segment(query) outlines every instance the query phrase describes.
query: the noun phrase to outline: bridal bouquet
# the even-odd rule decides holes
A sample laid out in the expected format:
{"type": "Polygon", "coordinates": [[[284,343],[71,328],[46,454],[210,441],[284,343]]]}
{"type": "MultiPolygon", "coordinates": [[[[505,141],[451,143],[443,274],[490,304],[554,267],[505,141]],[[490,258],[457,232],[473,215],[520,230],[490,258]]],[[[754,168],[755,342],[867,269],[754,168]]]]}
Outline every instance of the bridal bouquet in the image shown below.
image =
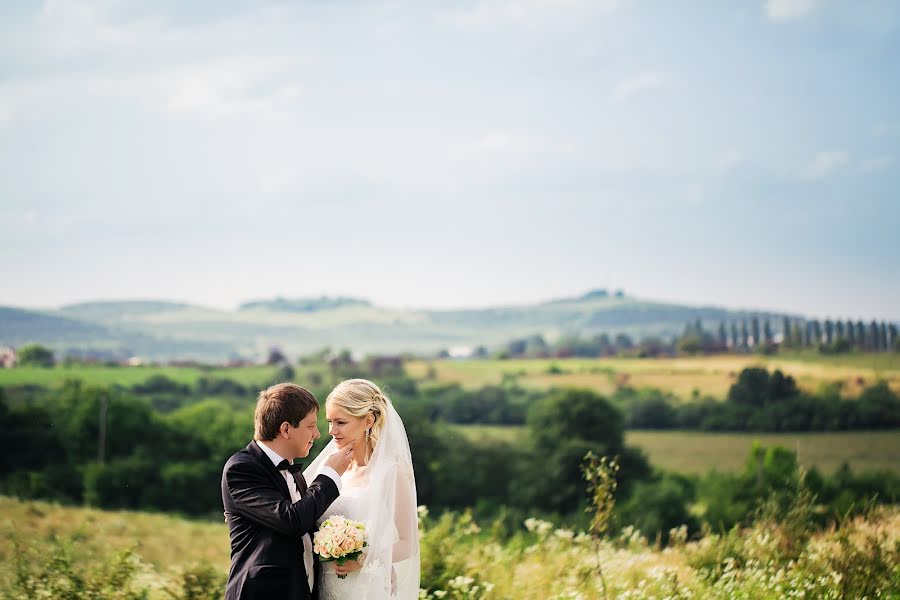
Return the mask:
{"type": "MultiPolygon", "coordinates": [[[[322,523],[318,531],[314,534],[313,543],[314,552],[325,562],[333,561],[342,566],[346,561],[357,559],[362,553],[363,548],[367,546],[365,525],[360,522],[354,521],[341,515],[336,515],[329,518],[322,523]]],[[[347,575],[339,576],[344,579],[347,575]]]]}

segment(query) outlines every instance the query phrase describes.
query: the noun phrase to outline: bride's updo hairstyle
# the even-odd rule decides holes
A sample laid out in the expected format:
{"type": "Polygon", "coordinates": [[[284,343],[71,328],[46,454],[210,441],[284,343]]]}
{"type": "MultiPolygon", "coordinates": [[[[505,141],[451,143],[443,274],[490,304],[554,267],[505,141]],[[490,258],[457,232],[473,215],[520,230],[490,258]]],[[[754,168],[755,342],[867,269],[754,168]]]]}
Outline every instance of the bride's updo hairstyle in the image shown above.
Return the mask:
{"type": "Polygon", "coordinates": [[[377,385],[367,379],[349,379],[338,384],[327,397],[326,402],[341,408],[354,417],[363,418],[370,413],[374,416],[374,422],[369,432],[369,451],[374,450],[380,435],[385,425],[390,400],[380,389],[377,385]]]}

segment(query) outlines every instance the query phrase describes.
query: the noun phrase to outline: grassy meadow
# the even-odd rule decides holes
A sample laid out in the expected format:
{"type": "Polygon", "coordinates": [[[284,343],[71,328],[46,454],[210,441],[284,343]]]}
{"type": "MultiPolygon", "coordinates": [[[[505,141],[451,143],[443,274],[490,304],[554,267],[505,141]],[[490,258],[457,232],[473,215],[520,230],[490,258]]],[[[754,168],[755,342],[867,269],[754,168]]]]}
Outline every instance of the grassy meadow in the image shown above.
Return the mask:
{"type": "Polygon", "coordinates": [[[764,366],[770,370],[779,369],[795,378],[802,389],[815,392],[822,385],[839,383],[845,397],[855,397],[863,388],[883,379],[896,391],[900,391],[900,353],[879,353],[824,356],[813,352],[772,356],[754,355],[727,355],[671,358],[527,359],[501,360],[455,360],[413,361],[407,364],[407,370],[413,378],[440,383],[457,383],[469,389],[500,383],[506,378],[515,377],[522,386],[540,389],[555,387],[581,387],[591,389],[601,394],[611,394],[618,386],[627,385],[637,388],[656,388],[670,392],[682,400],[689,400],[696,394],[723,398],[742,369],[751,366],[764,366]]]}
{"type": "MultiPolygon", "coordinates": [[[[673,544],[661,550],[628,528],[616,538],[597,539],[584,533],[555,527],[551,522],[529,519],[521,530],[508,537],[487,523],[477,524],[467,515],[447,514],[436,520],[424,517],[420,528],[423,599],[428,600],[547,599],[566,600],[603,598],[636,599],[683,598],[734,599],[897,597],[900,587],[900,513],[896,508],[883,508],[821,532],[792,528],[792,522],[762,522],[744,530],[687,541],[683,531],[673,533],[673,544]]],[[[83,598],[90,597],[205,600],[218,597],[228,568],[228,541],[225,524],[189,521],[173,516],[61,507],[43,502],[21,501],[0,496],[0,598],[52,597],[83,598]],[[121,551],[131,551],[129,577],[105,576],[121,551]],[[185,573],[195,572],[206,564],[207,579],[194,580],[188,595],[185,573]],[[68,548],[71,562],[63,571],[54,571],[64,548],[68,548]],[[83,587],[102,587],[106,594],[86,593],[83,587]]]]}
{"type": "Polygon", "coordinates": [[[200,377],[227,378],[244,385],[255,385],[273,378],[279,368],[266,365],[209,368],[165,366],[148,366],[58,365],[52,368],[21,366],[11,369],[0,369],[0,387],[33,384],[51,387],[61,384],[68,379],[79,379],[89,385],[113,385],[130,386],[141,383],[154,376],[161,375],[179,383],[193,385],[200,377]]]}
{"type": "Polygon", "coordinates": [[[190,520],[168,515],[126,511],[109,511],[87,508],[74,508],[46,502],[21,500],[0,496],[0,597],[8,598],[16,572],[16,553],[29,562],[45,560],[59,552],[59,543],[72,549],[75,569],[85,572],[96,572],[111,561],[116,553],[131,549],[137,562],[136,581],[141,587],[149,588],[151,599],[172,598],[164,591],[177,583],[185,569],[201,565],[209,565],[220,572],[227,573],[229,562],[229,544],[227,526],[223,523],[190,520]]]}
{"type": "MultiPolygon", "coordinates": [[[[720,471],[738,471],[743,468],[746,458],[755,441],[765,446],[781,446],[797,453],[798,462],[806,468],[815,467],[826,473],[834,473],[845,461],[856,472],[875,470],[890,470],[900,474],[900,431],[806,433],[802,432],[770,434],[754,433],[712,433],[688,431],[626,431],[626,444],[641,448],[654,466],[683,473],[704,474],[713,469],[720,471]]],[[[526,433],[525,427],[466,425],[452,428],[468,439],[494,439],[516,444],[526,433]]]]}

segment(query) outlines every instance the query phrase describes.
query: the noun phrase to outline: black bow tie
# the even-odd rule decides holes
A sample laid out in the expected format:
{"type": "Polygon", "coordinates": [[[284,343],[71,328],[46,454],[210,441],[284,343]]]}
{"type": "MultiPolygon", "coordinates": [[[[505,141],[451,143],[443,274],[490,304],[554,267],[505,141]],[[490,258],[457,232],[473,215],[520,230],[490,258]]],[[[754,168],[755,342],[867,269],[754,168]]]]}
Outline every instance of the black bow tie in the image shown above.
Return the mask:
{"type": "Polygon", "coordinates": [[[291,474],[295,473],[302,472],[303,468],[303,464],[299,463],[294,464],[290,463],[285,459],[280,462],[277,466],[277,469],[282,470],[288,470],[291,474]]]}

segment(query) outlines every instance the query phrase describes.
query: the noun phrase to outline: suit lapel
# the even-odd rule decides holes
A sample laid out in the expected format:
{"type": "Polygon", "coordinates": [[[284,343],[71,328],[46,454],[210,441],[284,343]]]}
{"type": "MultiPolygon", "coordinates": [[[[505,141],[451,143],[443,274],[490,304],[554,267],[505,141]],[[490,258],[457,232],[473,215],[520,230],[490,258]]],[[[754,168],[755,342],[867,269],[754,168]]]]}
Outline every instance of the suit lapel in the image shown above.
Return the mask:
{"type": "Polygon", "coordinates": [[[307,489],[307,484],[305,478],[301,472],[293,473],[293,475],[296,484],[301,496],[306,493],[307,489]]]}
{"type": "Polygon", "coordinates": [[[282,492],[285,498],[289,500],[291,499],[286,480],[278,469],[277,469],[268,456],[258,445],[254,440],[247,446],[246,450],[258,460],[265,468],[267,472],[282,492]]]}

